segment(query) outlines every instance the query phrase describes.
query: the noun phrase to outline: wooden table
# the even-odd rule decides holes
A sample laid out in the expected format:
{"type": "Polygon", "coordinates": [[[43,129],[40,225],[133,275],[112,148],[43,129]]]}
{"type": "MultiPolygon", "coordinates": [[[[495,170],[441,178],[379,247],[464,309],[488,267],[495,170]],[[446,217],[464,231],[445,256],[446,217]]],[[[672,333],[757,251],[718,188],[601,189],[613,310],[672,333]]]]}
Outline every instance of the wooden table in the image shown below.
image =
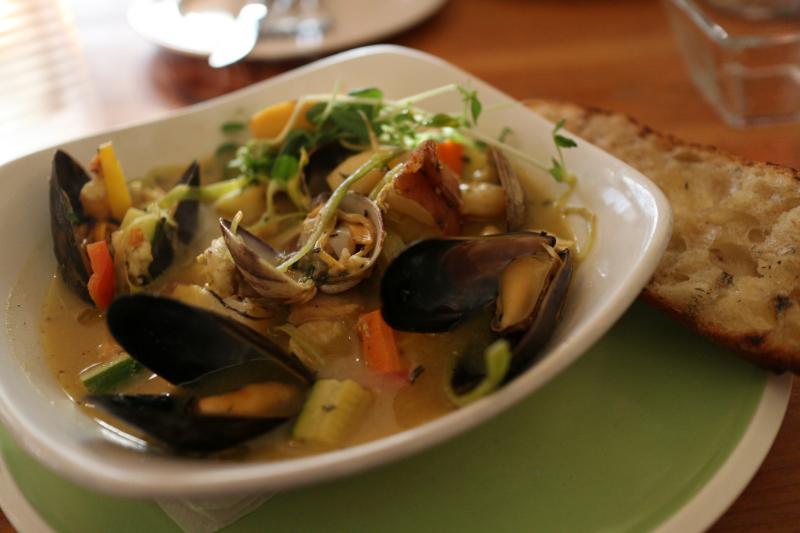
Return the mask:
{"type": "MultiPolygon", "coordinates": [[[[452,0],[438,14],[418,27],[386,40],[436,54],[518,98],[537,97],[562,99],[626,112],[652,127],[698,143],[713,144],[747,157],[800,167],[800,125],[737,130],[724,125],[691,84],[666,21],[662,7],[656,0],[452,0]]],[[[38,146],[99,128],[147,118],[233,90],[297,66],[301,61],[273,64],[245,63],[214,72],[201,60],[167,53],[140,39],[124,22],[125,3],[99,0],[76,0],[61,7],[57,0],[5,0],[0,9],[0,161],[38,146]]],[[[800,392],[794,391],[784,424],[767,459],[746,490],[712,529],[717,532],[797,530],[800,518],[800,392]]],[[[12,530],[6,521],[0,532],[12,530]]]]}

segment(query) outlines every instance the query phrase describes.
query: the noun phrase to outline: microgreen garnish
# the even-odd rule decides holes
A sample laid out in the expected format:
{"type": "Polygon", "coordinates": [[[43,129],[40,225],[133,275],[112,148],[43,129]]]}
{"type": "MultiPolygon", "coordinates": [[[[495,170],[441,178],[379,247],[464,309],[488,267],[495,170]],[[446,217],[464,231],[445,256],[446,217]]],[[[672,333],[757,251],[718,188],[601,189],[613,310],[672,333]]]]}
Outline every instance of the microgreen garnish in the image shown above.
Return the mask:
{"type": "Polygon", "coordinates": [[[215,156],[221,157],[233,154],[235,153],[239,146],[238,144],[231,142],[224,142],[218,146],[215,152],[215,156]]]}
{"type": "Polygon", "coordinates": [[[575,181],[575,177],[567,171],[563,155],[562,148],[572,148],[577,146],[575,141],[558,133],[564,126],[566,120],[562,118],[556,124],[552,132],[552,137],[557,150],[558,158],[552,158],[552,165],[549,170],[550,175],[558,182],[562,182],[571,183],[575,181]]]}
{"type": "Polygon", "coordinates": [[[225,134],[231,134],[238,133],[246,129],[246,124],[242,122],[234,121],[230,121],[222,124],[221,127],[221,131],[225,134]]]}
{"type": "MultiPolygon", "coordinates": [[[[342,95],[337,84],[332,94],[307,96],[299,100],[285,127],[275,138],[252,140],[240,147],[228,165],[250,184],[256,182],[267,183],[267,206],[273,206],[272,197],[279,192],[287,192],[300,211],[306,209],[309,203],[307,195],[298,180],[304,165],[301,153],[310,154],[318,147],[335,142],[352,151],[386,148],[410,150],[426,139],[441,140],[448,137],[484,150],[490,144],[550,174],[556,181],[574,185],[575,177],[567,171],[562,150],[576,145],[573,140],[559,133],[564,124],[562,119],[551,132],[557,153],[549,165],[545,165],[518,149],[505,143],[511,129],[504,128],[497,139],[483,134],[475,129],[484,108],[475,89],[455,84],[438,87],[398,100],[386,99],[382,91],[374,87],[361,88],[342,95]],[[461,96],[463,108],[461,114],[433,113],[417,107],[417,103],[430,98],[453,92],[461,96]],[[313,127],[309,130],[295,127],[301,109],[307,109],[306,118],[313,127]],[[306,104],[312,102],[310,109],[306,104]]],[[[236,133],[245,127],[244,123],[230,122],[223,125],[223,132],[236,133]]],[[[268,213],[275,214],[268,207],[268,213]]]]}
{"type": "Polygon", "coordinates": [[[478,98],[476,90],[470,90],[462,86],[458,86],[457,89],[461,93],[464,105],[463,119],[467,127],[473,127],[477,125],[477,122],[482,110],[482,104],[478,98]]]}

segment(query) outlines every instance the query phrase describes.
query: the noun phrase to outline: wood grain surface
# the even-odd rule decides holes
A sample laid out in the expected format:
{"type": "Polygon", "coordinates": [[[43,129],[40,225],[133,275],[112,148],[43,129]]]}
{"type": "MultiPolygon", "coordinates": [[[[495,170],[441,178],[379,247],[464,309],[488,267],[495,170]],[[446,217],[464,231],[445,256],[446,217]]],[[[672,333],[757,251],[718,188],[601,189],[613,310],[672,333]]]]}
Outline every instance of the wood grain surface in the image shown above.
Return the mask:
{"type": "MultiPolygon", "coordinates": [[[[519,99],[531,97],[562,99],[623,112],[654,128],[692,142],[712,144],[747,157],[800,167],[800,124],[736,130],[724,124],[692,86],[659,2],[652,0],[452,0],[429,21],[385,41],[424,50],[448,60],[519,99]]],[[[245,62],[216,72],[208,67],[203,59],[184,57],[160,50],[136,35],[125,23],[126,2],[95,0],[3,0],[0,9],[0,162],[42,145],[109,126],[155,117],[164,111],[214,97],[303,64],[308,60],[274,63],[245,62]]],[[[800,392],[794,390],[784,424],[769,455],[748,487],[712,529],[716,532],[800,531],[800,392]]],[[[0,523],[0,533],[13,530],[6,520],[0,523]]]]}

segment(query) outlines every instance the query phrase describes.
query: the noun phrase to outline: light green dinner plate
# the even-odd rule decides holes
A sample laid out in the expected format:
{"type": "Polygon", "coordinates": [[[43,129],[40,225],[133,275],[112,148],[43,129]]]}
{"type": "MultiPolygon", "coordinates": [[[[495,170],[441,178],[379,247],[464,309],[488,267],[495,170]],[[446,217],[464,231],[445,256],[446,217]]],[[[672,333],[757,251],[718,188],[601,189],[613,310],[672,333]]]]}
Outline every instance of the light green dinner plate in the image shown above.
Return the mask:
{"type": "MultiPolygon", "coordinates": [[[[414,457],[351,478],[278,495],[224,531],[398,531],[643,531],[653,529],[686,507],[712,479],[751,426],[769,380],[768,374],[683,329],[648,307],[637,302],[618,324],[577,363],[522,403],[476,429],[414,457]]],[[[52,529],[65,532],[141,532],[179,531],[155,503],[120,499],[89,491],[58,477],[27,456],[3,433],[3,451],[7,466],[22,493],[52,529]]],[[[710,522],[746,483],[753,471],[740,476],[726,503],[710,505],[683,523],[702,527],[710,522]]],[[[773,415],[778,422],[784,411],[773,415]]],[[[778,427],[768,437],[767,447],[778,427]]]]}

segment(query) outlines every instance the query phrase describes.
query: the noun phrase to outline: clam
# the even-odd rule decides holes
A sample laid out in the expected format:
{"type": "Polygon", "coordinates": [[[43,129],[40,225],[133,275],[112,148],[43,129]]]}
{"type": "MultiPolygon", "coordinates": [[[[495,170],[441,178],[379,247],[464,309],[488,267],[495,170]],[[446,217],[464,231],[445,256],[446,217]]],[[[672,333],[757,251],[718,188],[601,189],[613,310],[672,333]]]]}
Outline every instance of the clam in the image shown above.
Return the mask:
{"type": "Polygon", "coordinates": [[[505,209],[508,231],[517,231],[523,228],[527,220],[525,197],[519,178],[508,160],[501,151],[493,147],[489,147],[489,157],[496,170],[499,179],[505,195],[505,209]]]}
{"type": "MultiPolygon", "coordinates": [[[[542,232],[515,232],[479,237],[429,239],[411,245],[392,262],[383,277],[381,291],[383,317],[391,327],[398,330],[429,333],[448,331],[462,321],[494,304],[492,328],[498,335],[509,339],[513,345],[511,367],[506,380],[528,367],[550,335],[562,309],[572,272],[572,260],[568,249],[555,251],[556,237],[542,232]]],[[[464,376],[463,367],[476,365],[462,358],[454,376],[464,376]]]]}
{"type": "Polygon", "coordinates": [[[108,309],[108,326],[113,336],[131,356],[152,371],[177,387],[175,393],[158,395],[134,394],[90,395],[84,401],[108,412],[172,448],[180,451],[209,452],[233,446],[268,431],[299,412],[306,392],[314,380],[314,373],[299,361],[263,336],[237,321],[172,299],[144,294],[119,297],[108,309]]]}
{"type": "MultiPolygon", "coordinates": [[[[300,264],[300,268],[310,269],[322,292],[330,294],[341,293],[353,287],[370,274],[375,263],[381,252],[385,236],[382,213],[376,203],[365,196],[355,193],[347,193],[340,204],[333,224],[318,240],[314,249],[300,264]]],[[[306,219],[299,244],[303,244],[316,223],[317,214],[306,219]]]]}
{"type": "MultiPolygon", "coordinates": [[[[300,303],[310,300],[316,293],[317,289],[330,294],[340,293],[353,287],[369,275],[381,251],[385,235],[381,211],[374,202],[362,195],[348,192],[342,200],[332,221],[324,230],[312,249],[291,269],[283,271],[277,267],[284,258],[266,243],[243,228],[237,228],[234,233],[228,220],[220,220],[221,229],[229,251],[237,268],[247,282],[264,298],[284,303],[300,303]]],[[[321,212],[321,205],[304,220],[298,246],[302,248],[318,223],[321,212]]]]}
{"type": "Polygon", "coordinates": [[[283,303],[301,303],[309,300],[316,294],[316,286],[313,279],[304,274],[293,271],[281,272],[277,267],[281,260],[281,256],[268,244],[243,228],[237,228],[235,232],[231,229],[231,222],[220,218],[220,225],[225,242],[237,268],[247,282],[251,285],[254,290],[267,299],[283,303]]]}

